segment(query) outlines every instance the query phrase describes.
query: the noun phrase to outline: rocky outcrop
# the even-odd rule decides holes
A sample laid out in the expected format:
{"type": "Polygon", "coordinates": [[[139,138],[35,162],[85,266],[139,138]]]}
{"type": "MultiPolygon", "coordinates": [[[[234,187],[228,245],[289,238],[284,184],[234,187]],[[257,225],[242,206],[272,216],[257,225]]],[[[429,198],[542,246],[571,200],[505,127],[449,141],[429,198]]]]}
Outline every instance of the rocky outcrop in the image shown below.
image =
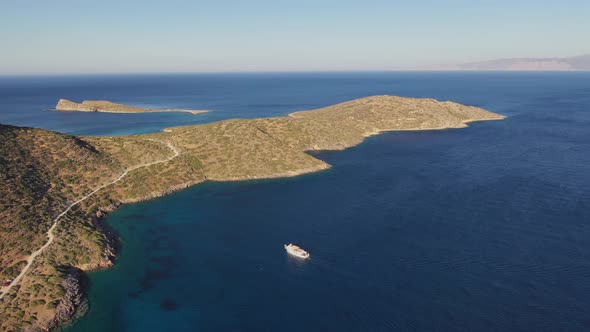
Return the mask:
{"type": "Polygon", "coordinates": [[[85,291],[82,282],[83,274],[78,269],[71,268],[67,275],[62,283],[62,287],[65,289],[65,294],[57,306],[55,311],[55,315],[51,321],[46,325],[45,330],[52,330],[58,327],[61,327],[72,321],[75,317],[83,315],[87,309],[87,304],[85,298],[85,291]]]}
{"type": "Polygon", "coordinates": [[[85,264],[77,267],[83,271],[94,271],[108,268],[113,267],[117,253],[116,246],[117,241],[115,236],[112,232],[104,231],[105,236],[107,240],[105,243],[102,253],[99,259],[93,263],[85,264]]]}
{"type": "Polygon", "coordinates": [[[85,105],[82,103],[78,103],[65,99],[60,99],[57,104],[55,108],[56,110],[63,111],[70,111],[89,112],[93,112],[97,111],[97,109],[87,105],[85,105]]]}
{"type": "Polygon", "coordinates": [[[106,240],[103,245],[102,252],[99,259],[91,263],[81,265],[76,267],[83,271],[94,271],[109,268],[114,265],[118,250],[118,243],[116,234],[112,231],[103,223],[101,221],[107,214],[117,209],[123,203],[115,202],[99,209],[92,218],[96,227],[100,229],[106,240]]]}

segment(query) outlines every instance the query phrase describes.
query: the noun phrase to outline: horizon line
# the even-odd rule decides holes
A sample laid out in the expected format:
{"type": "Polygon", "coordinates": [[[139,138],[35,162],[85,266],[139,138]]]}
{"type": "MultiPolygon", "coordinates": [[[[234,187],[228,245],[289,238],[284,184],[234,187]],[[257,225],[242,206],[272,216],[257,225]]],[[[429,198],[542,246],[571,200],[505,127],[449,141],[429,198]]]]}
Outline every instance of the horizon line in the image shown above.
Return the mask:
{"type": "Polygon", "coordinates": [[[383,73],[406,72],[424,73],[428,72],[469,73],[494,72],[513,73],[525,73],[572,72],[590,72],[590,69],[571,69],[549,70],[507,70],[485,69],[345,69],[341,70],[337,69],[333,70],[328,69],[324,70],[247,70],[225,71],[167,71],[123,72],[77,72],[55,73],[51,72],[31,73],[0,73],[0,77],[6,78],[19,77],[42,77],[59,76],[63,77],[70,76],[121,76],[144,75],[212,75],[235,74],[301,74],[324,73],[383,73]]]}

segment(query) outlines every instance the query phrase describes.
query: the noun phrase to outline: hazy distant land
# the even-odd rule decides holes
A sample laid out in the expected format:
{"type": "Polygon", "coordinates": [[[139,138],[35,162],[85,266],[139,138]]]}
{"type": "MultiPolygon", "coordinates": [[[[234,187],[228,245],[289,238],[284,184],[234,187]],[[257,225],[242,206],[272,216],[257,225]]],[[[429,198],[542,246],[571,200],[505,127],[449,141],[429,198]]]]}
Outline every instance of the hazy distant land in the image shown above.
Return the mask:
{"type": "Polygon", "coordinates": [[[460,70],[507,71],[585,71],[590,70],[590,54],[572,57],[565,57],[561,58],[557,57],[549,58],[512,58],[454,64],[422,66],[414,69],[423,70],[460,70]]]}
{"type": "Polygon", "coordinates": [[[150,109],[130,106],[102,100],[85,100],[81,103],[77,103],[66,99],[60,99],[54,109],[61,111],[95,112],[116,113],[149,113],[172,112],[181,112],[193,114],[200,114],[210,112],[207,110],[195,110],[173,109],[150,109]]]}
{"type": "Polygon", "coordinates": [[[341,150],[359,144],[367,137],[384,131],[462,128],[470,121],[501,120],[503,116],[478,108],[445,101],[387,96],[371,96],[311,111],[296,112],[284,117],[228,120],[206,124],[168,128],[161,133],[115,137],[80,137],[39,129],[0,125],[0,138],[4,144],[0,145],[0,198],[0,280],[18,279],[8,287],[2,288],[0,296],[0,332],[16,328],[54,329],[68,321],[83,308],[86,300],[82,284],[83,272],[111,266],[116,253],[113,236],[103,230],[100,218],[123,203],[139,201],[156,197],[206,181],[226,181],[286,177],[323,170],[332,166],[305,152],[312,150],[341,150]]]}

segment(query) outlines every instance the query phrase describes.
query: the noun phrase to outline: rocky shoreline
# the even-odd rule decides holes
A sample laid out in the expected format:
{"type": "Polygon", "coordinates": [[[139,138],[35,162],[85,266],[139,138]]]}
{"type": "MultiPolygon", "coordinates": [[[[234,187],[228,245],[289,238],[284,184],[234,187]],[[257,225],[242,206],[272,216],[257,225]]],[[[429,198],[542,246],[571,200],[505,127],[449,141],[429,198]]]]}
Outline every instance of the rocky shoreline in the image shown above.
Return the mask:
{"type": "Polygon", "coordinates": [[[85,281],[86,278],[82,271],[75,268],[71,268],[62,284],[62,285],[65,290],[65,294],[56,308],[54,317],[47,325],[44,331],[48,331],[63,327],[72,322],[78,317],[82,317],[88,310],[88,301],[86,296],[86,292],[85,281]]]}

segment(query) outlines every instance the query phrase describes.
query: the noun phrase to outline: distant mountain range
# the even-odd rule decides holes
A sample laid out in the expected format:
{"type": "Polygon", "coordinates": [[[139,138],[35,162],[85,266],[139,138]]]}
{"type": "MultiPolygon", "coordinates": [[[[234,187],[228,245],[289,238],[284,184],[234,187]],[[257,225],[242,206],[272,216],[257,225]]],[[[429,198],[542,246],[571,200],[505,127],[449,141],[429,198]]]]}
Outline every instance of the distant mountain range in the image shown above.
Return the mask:
{"type": "Polygon", "coordinates": [[[500,59],[477,62],[473,62],[457,64],[437,65],[422,66],[417,68],[419,70],[482,70],[515,71],[558,71],[562,70],[569,71],[581,71],[590,70],[590,54],[580,56],[557,58],[559,57],[545,58],[514,58],[500,59]]]}

